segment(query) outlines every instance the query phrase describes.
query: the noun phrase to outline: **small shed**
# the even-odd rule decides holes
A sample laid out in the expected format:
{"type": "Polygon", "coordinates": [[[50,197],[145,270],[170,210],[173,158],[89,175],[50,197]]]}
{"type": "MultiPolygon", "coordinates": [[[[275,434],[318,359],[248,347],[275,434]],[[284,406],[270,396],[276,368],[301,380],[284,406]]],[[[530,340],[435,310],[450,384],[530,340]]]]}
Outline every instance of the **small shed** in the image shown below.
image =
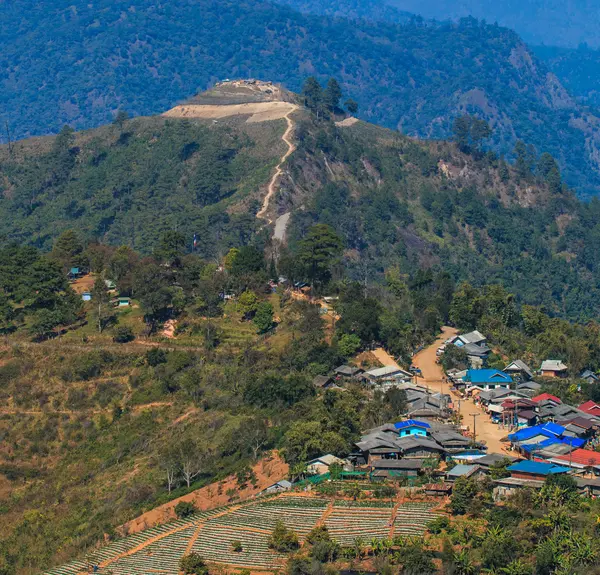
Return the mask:
{"type": "Polygon", "coordinates": [[[328,389],[334,385],[333,379],[331,376],[321,375],[317,375],[313,380],[313,384],[316,388],[321,389],[328,389]]]}
{"type": "Polygon", "coordinates": [[[114,303],[115,307],[119,307],[119,308],[132,306],[131,305],[131,298],[127,297],[120,297],[113,301],[115,302],[114,303]]]}
{"type": "Polygon", "coordinates": [[[542,376],[550,378],[563,377],[567,377],[568,368],[562,361],[558,360],[546,360],[542,362],[540,370],[542,376]]]}
{"type": "Polygon", "coordinates": [[[456,481],[459,477],[472,478],[479,478],[485,475],[485,470],[477,464],[468,465],[464,464],[458,464],[446,473],[446,477],[447,481],[452,482],[456,481]]]}
{"type": "Polygon", "coordinates": [[[92,295],[91,294],[89,291],[86,291],[81,294],[82,301],[89,301],[92,299],[92,295]]]}

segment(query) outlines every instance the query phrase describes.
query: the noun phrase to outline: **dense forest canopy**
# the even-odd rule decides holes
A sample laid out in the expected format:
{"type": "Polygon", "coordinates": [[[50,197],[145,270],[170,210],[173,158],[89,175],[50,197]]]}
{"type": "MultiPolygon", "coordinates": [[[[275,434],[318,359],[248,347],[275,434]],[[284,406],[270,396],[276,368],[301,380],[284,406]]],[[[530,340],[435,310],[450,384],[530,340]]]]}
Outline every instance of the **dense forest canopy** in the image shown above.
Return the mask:
{"type": "Polygon", "coordinates": [[[600,187],[593,117],[578,107],[560,83],[531,54],[516,34],[506,29],[469,20],[457,24],[427,25],[412,19],[405,25],[300,14],[286,7],[255,0],[243,2],[197,0],[158,4],[144,0],[123,3],[105,0],[52,3],[48,6],[29,0],[18,0],[2,4],[0,43],[2,125],[6,120],[13,138],[58,131],[67,123],[78,129],[109,122],[120,107],[135,115],[161,112],[223,78],[256,77],[280,82],[297,91],[308,72],[322,80],[333,75],[343,80],[342,85],[359,102],[361,117],[407,133],[427,137],[448,137],[454,117],[467,111],[476,113],[495,127],[493,147],[509,155],[518,137],[550,153],[558,160],[567,181],[582,194],[593,193],[600,187]]]}

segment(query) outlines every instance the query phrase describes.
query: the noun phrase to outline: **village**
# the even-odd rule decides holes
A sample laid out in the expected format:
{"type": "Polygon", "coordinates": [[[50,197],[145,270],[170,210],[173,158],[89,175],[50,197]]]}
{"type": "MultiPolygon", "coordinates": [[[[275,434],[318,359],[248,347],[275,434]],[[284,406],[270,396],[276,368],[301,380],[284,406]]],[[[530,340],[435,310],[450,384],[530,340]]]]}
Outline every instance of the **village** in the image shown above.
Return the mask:
{"type": "MultiPolygon", "coordinates": [[[[559,360],[546,360],[535,371],[520,359],[509,361],[503,370],[486,368],[486,359],[491,350],[484,335],[477,331],[461,334],[451,328],[444,328],[442,336],[433,344],[417,353],[409,370],[403,369],[389,357],[389,365],[364,371],[353,365],[341,365],[331,375],[315,377],[314,385],[321,390],[344,390],[347,384],[358,383],[382,391],[394,388],[405,392],[407,409],[404,418],[364,431],[353,452],[347,457],[326,454],[307,463],[306,472],[311,486],[339,477],[377,481],[390,481],[406,486],[420,486],[426,495],[445,497],[451,495],[454,482],[460,478],[481,478],[494,475],[494,495],[497,501],[525,488],[540,490],[549,475],[568,474],[575,479],[581,495],[594,497],[600,494],[600,452],[596,451],[600,427],[600,406],[591,401],[575,406],[566,404],[558,397],[542,391],[542,385],[534,379],[564,378],[569,368],[559,360]],[[450,345],[465,350],[471,367],[463,371],[451,370],[445,373],[439,359],[450,345]]],[[[288,490],[294,487],[288,480],[272,485],[265,493],[288,490]]],[[[579,377],[589,383],[598,383],[598,376],[586,369],[579,377]]]]}

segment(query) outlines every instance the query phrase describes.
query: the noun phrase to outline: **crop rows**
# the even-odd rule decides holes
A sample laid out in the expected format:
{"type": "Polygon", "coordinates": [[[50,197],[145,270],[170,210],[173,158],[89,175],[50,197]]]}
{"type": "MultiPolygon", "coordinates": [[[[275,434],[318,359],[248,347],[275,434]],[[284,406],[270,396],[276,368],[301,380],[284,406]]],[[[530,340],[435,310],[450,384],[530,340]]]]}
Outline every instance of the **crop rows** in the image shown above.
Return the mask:
{"type": "Polygon", "coordinates": [[[158,541],[152,543],[132,555],[120,558],[108,567],[115,575],[145,575],[153,571],[160,571],[175,575],[179,572],[179,561],[184,554],[187,546],[196,528],[194,525],[168,535],[158,541]]]}
{"type": "Polygon", "coordinates": [[[227,526],[244,527],[250,527],[272,531],[278,521],[282,521],[287,527],[292,529],[301,535],[305,534],[312,529],[323,513],[323,508],[317,507],[308,507],[304,508],[294,507],[278,507],[270,505],[268,506],[254,506],[242,508],[234,511],[228,514],[209,521],[210,524],[218,524],[227,526]]]}
{"type": "Polygon", "coordinates": [[[322,498],[291,496],[284,496],[266,501],[261,501],[257,506],[264,507],[268,507],[272,506],[279,507],[288,507],[311,508],[318,508],[325,509],[329,503],[329,500],[322,498]]]}
{"type": "Polygon", "coordinates": [[[265,568],[282,567],[284,556],[268,548],[268,535],[247,531],[233,527],[228,527],[208,523],[200,532],[198,539],[194,542],[193,550],[201,555],[206,560],[231,565],[265,568]],[[233,541],[239,541],[242,545],[242,551],[236,552],[231,549],[233,541]]]}
{"type": "Polygon", "coordinates": [[[432,520],[440,515],[430,510],[436,505],[425,502],[410,502],[402,505],[398,508],[394,524],[394,534],[408,536],[422,535],[426,529],[426,525],[432,520]]]}
{"type": "Polygon", "coordinates": [[[337,540],[341,545],[348,545],[353,543],[356,538],[367,540],[375,538],[387,538],[389,534],[391,521],[391,509],[377,509],[377,510],[362,508],[334,508],[332,514],[326,519],[325,523],[333,539],[337,540]]]}
{"type": "Polygon", "coordinates": [[[395,504],[389,501],[375,500],[359,500],[355,501],[351,500],[336,500],[333,507],[348,508],[393,508],[395,504]]]}
{"type": "Polygon", "coordinates": [[[81,560],[77,560],[54,568],[44,573],[44,575],[75,575],[87,569],[87,565],[85,561],[81,560]]]}

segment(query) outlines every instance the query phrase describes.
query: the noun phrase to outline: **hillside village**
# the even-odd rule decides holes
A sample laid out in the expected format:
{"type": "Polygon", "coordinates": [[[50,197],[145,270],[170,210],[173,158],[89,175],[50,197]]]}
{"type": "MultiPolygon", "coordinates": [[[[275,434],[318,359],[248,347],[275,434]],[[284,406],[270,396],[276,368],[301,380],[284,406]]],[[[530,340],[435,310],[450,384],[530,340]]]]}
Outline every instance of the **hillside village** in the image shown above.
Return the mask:
{"type": "MultiPolygon", "coordinates": [[[[576,481],[582,495],[595,496],[600,493],[600,452],[596,450],[600,439],[600,406],[591,400],[577,406],[568,405],[556,396],[542,392],[543,385],[534,379],[566,377],[569,367],[559,360],[545,360],[534,370],[519,359],[509,362],[503,370],[485,368],[486,357],[491,351],[483,334],[475,331],[452,336],[434,348],[439,359],[451,345],[466,351],[471,367],[461,371],[453,369],[442,375],[444,386],[449,386],[450,393],[436,391],[432,381],[423,378],[421,370],[415,367],[405,371],[397,365],[367,370],[348,365],[337,367],[330,376],[319,376],[313,383],[321,389],[344,390],[344,384],[359,382],[377,391],[396,389],[404,392],[406,400],[406,419],[387,423],[364,432],[353,453],[343,460],[329,453],[308,463],[307,471],[322,480],[330,477],[329,469],[333,464],[376,481],[398,481],[413,485],[422,485],[426,493],[434,495],[449,495],[457,478],[489,475],[491,468],[505,467],[506,477],[494,479],[496,497],[501,498],[523,488],[542,489],[547,475],[559,473],[570,474],[576,481]],[[459,406],[460,402],[482,411],[475,417],[484,416],[494,425],[503,445],[501,451],[493,452],[487,444],[491,438],[488,426],[477,434],[477,424],[464,419],[459,406]]],[[[592,371],[584,370],[578,378],[595,384],[600,381],[592,371]]]]}

